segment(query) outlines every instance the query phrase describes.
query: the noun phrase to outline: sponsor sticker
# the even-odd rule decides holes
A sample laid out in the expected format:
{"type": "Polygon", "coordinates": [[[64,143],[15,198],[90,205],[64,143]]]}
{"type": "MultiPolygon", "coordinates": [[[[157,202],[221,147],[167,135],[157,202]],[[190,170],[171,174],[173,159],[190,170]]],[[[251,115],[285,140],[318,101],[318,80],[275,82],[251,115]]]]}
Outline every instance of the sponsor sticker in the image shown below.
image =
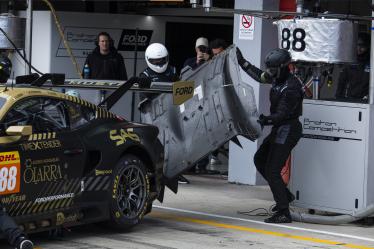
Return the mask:
{"type": "Polygon", "coordinates": [[[111,130],[109,135],[111,140],[116,141],[116,147],[125,143],[127,139],[129,139],[136,142],[140,142],[140,140],[139,136],[135,133],[134,133],[132,129],[126,129],[128,130],[121,129],[119,130],[111,130]]]}
{"type": "Polygon", "coordinates": [[[18,193],[20,192],[20,159],[18,151],[10,151],[12,152],[8,152],[0,153],[0,195],[4,195],[18,193]]]}
{"type": "Polygon", "coordinates": [[[194,91],[194,81],[178,81],[173,84],[173,104],[176,105],[180,105],[189,99],[193,97],[194,91]]]}

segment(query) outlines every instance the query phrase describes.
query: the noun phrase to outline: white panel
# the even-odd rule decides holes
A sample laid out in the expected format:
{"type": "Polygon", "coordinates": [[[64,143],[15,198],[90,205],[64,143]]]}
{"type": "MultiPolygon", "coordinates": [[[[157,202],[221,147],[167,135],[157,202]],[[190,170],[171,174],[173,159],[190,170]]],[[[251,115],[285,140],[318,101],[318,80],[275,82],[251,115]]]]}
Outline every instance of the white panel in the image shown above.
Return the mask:
{"type": "Polygon", "coordinates": [[[366,166],[365,160],[366,152],[366,129],[369,117],[367,105],[349,104],[330,102],[316,101],[311,103],[311,101],[305,101],[304,106],[303,115],[300,119],[303,125],[303,138],[300,140],[293,153],[293,161],[291,175],[291,185],[293,194],[298,192],[299,199],[293,203],[297,206],[311,208],[328,211],[334,211],[340,213],[351,213],[362,208],[364,204],[364,190],[366,166]]]}

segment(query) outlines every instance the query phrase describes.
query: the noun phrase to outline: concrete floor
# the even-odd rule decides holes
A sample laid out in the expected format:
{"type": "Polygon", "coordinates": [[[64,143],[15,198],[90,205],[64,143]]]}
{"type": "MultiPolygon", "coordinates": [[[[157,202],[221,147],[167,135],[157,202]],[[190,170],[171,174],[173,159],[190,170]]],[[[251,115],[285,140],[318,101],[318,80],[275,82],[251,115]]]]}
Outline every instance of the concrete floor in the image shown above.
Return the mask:
{"type": "Polygon", "coordinates": [[[261,216],[250,216],[241,214],[237,211],[247,211],[259,208],[268,208],[273,204],[271,194],[268,187],[262,186],[257,187],[241,185],[229,184],[225,178],[217,175],[212,176],[186,175],[192,184],[181,184],[177,195],[167,190],[164,203],[155,202],[152,213],[146,216],[143,222],[127,233],[116,233],[96,225],[91,225],[75,228],[70,232],[66,232],[63,237],[50,238],[42,234],[32,236],[39,248],[68,249],[88,248],[97,249],[132,248],[136,249],[155,248],[163,249],[176,248],[260,248],[370,248],[374,248],[374,226],[366,226],[358,224],[348,224],[337,226],[333,226],[297,223],[293,223],[285,225],[270,225],[262,222],[265,217],[261,216]]]}

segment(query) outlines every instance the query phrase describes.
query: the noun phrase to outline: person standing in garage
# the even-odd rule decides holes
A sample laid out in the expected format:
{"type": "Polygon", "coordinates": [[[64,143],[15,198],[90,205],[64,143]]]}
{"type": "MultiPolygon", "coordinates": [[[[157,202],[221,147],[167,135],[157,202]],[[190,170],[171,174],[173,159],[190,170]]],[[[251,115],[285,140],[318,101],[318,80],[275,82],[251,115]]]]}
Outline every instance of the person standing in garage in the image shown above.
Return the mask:
{"type": "Polygon", "coordinates": [[[96,79],[119,80],[127,80],[127,74],[124,62],[122,55],[118,52],[114,46],[114,42],[108,33],[104,32],[99,33],[95,42],[96,48],[88,55],[84,64],[83,71],[83,77],[89,79],[96,79]]]}
{"type": "Polygon", "coordinates": [[[292,150],[296,145],[301,137],[302,133],[302,126],[298,118],[302,115],[302,104],[304,96],[303,87],[301,83],[295,76],[290,73],[289,64],[291,61],[291,55],[287,50],[281,49],[275,49],[269,52],[265,58],[266,71],[265,72],[256,67],[245,60],[240,50],[237,48],[237,57],[239,64],[244,71],[255,80],[261,83],[271,83],[272,85],[270,92],[270,115],[266,116],[262,114],[259,117],[258,122],[262,127],[266,125],[272,125],[271,133],[266,137],[254,156],[254,163],[257,169],[268,183],[272,192],[276,205],[273,209],[275,213],[272,217],[265,219],[265,223],[290,223],[292,221],[289,209],[289,203],[294,200],[294,196],[287,188],[281,176],[281,171],[292,150]]]}
{"type": "Polygon", "coordinates": [[[357,63],[344,66],[339,75],[338,85],[336,92],[336,99],[341,101],[362,102],[368,102],[369,89],[370,73],[371,69],[370,64],[370,50],[371,38],[369,34],[361,32],[358,36],[356,52],[357,58],[357,63]]]}
{"type": "Polygon", "coordinates": [[[204,37],[201,37],[196,40],[195,47],[196,57],[189,58],[185,60],[183,67],[184,68],[187,66],[192,67],[190,68],[194,70],[196,69],[210,59],[211,56],[210,55],[209,44],[208,39],[204,37]]]}

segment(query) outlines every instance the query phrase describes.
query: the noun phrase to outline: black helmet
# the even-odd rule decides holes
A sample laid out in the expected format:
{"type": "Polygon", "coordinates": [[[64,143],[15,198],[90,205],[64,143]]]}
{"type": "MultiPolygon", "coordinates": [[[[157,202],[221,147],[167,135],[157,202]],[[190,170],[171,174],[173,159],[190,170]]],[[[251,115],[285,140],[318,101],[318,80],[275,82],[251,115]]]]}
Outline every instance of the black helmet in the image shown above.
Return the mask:
{"type": "Polygon", "coordinates": [[[267,54],[265,58],[265,63],[266,67],[271,68],[282,67],[288,65],[291,61],[291,56],[289,52],[287,50],[283,49],[274,49],[267,54]]]}
{"type": "Polygon", "coordinates": [[[0,58],[0,83],[6,83],[10,76],[12,68],[12,64],[8,57],[1,55],[0,58]]]}

